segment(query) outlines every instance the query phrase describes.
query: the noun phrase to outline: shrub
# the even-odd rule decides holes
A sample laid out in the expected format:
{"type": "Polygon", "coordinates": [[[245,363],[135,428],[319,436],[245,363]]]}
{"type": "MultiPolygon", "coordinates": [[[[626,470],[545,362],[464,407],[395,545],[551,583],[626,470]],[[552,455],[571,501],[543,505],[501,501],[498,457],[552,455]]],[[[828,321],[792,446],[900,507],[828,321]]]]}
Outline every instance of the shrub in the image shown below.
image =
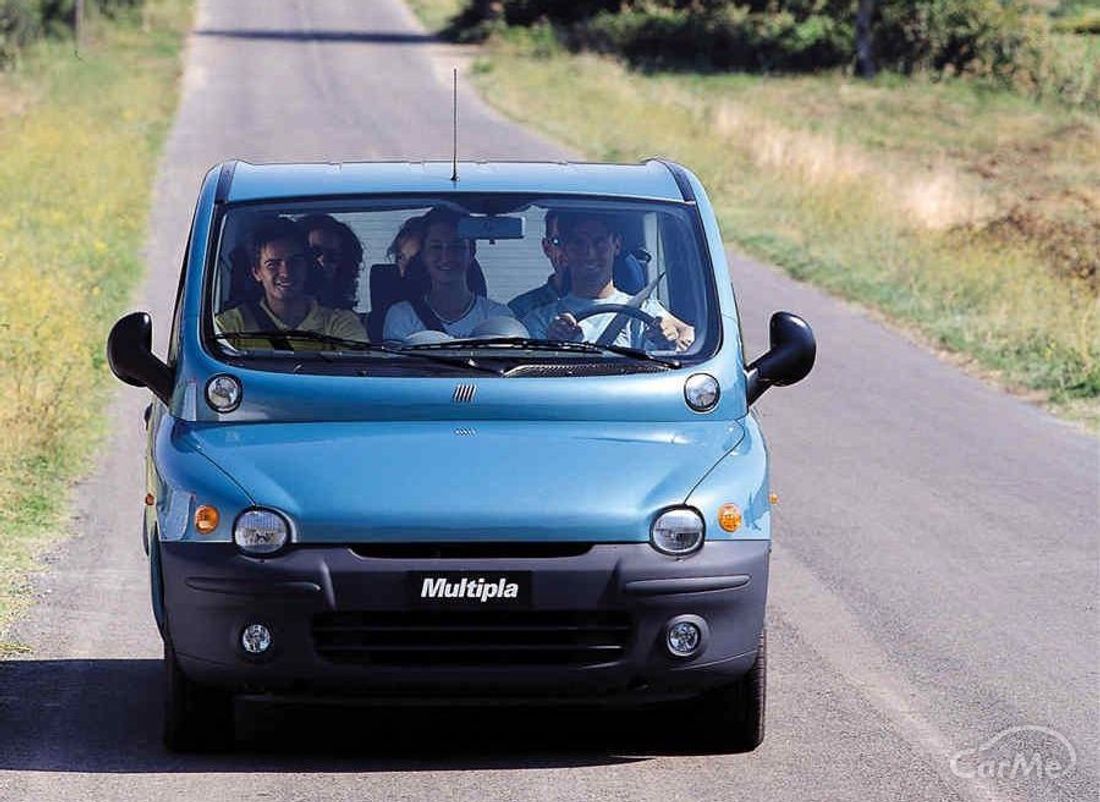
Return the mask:
{"type": "MultiPolygon", "coordinates": [[[[629,63],[643,68],[772,71],[809,71],[852,66],[855,55],[855,0],[510,0],[470,0],[448,32],[461,41],[479,41],[511,27],[537,28],[544,44],[549,32],[571,48],[621,56],[629,63]]],[[[1092,36],[1052,36],[1050,18],[1035,11],[1032,0],[877,0],[872,28],[875,55],[880,67],[906,75],[918,73],[975,78],[1033,96],[1054,96],[1071,105],[1097,109],[1099,48],[1092,36]]],[[[1060,20],[1092,20],[1091,13],[1069,4],[1060,20]]]]}
{"type": "Polygon", "coordinates": [[[37,0],[0,0],[0,66],[13,60],[19,50],[40,33],[41,21],[37,0]]]}
{"type": "MultiPolygon", "coordinates": [[[[67,36],[73,29],[75,0],[0,0],[0,67],[12,62],[20,50],[36,38],[43,35],[67,36]]],[[[133,9],[140,8],[145,0],[86,0],[86,12],[97,13],[112,17],[133,9]]]]}
{"type": "Polygon", "coordinates": [[[632,64],[649,67],[689,67],[707,69],[788,70],[813,70],[845,64],[849,58],[851,26],[822,15],[810,15],[801,19],[789,12],[766,14],[735,6],[706,13],[670,8],[627,11],[616,14],[605,12],[582,24],[574,25],[566,35],[573,47],[621,54],[632,64]]]}

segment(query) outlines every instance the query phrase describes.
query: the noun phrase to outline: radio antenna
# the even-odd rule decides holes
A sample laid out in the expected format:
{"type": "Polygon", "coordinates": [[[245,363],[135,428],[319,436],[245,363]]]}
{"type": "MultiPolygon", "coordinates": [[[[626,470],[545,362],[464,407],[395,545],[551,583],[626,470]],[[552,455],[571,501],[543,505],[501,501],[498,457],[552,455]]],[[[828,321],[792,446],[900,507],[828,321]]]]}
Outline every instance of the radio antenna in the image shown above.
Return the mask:
{"type": "Polygon", "coordinates": [[[452,182],[458,182],[457,140],[457,125],[458,121],[457,106],[457,67],[453,67],[453,169],[451,179],[452,182]]]}

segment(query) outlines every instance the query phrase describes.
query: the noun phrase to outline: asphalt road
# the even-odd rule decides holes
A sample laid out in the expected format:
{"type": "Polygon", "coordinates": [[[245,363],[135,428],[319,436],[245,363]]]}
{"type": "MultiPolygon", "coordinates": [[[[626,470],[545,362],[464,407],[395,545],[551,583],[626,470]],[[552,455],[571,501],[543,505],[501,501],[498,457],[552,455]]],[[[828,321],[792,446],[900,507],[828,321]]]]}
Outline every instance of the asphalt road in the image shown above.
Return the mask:
{"type": "MultiPolygon", "coordinates": [[[[797,387],[770,391],[758,405],[771,445],[778,503],[769,616],[771,642],[767,741],[751,756],[696,755],[677,744],[692,722],[576,711],[419,712],[242,707],[240,748],[221,757],[170,755],[159,746],[159,641],[149,610],[146,572],[139,542],[143,392],[121,389],[110,413],[114,432],[95,475],[79,487],[70,537],[39,584],[40,602],[13,633],[33,651],[0,665],[0,799],[522,799],[1095,799],[1100,793],[1100,621],[1097,614],[1100,562],[1100,450],[1096,441],[956,370],[862,313],[754,263],[736,259],[733,270],[751,353],[760,351],[770,311],[789,308],[810,319],[819,338],[819,362],[811,378],[797,387]],[[1001,779],[972,776],[983,755],[1018,755],[1032,771],[1001,779]]],[[[190,49],[183,101],[160,168],[148,247],[149,276],[138,307],[152,310],[162,343],[194,197],[205,168],[231,155],[257,161],[450,157],[449,52],[425,37],[397,0],[203,0],[190,49]]],[[[465,156],[555,158],[568,154],[492,113],[464,86],[460,148],[465,156]]]]}

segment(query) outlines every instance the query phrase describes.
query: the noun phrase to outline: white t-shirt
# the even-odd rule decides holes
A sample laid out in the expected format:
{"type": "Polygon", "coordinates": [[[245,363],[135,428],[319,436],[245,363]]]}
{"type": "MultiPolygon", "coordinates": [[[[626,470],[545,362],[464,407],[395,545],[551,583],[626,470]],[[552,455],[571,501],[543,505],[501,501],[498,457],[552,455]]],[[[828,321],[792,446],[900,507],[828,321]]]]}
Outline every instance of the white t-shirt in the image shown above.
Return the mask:
{"type": "MultiPolygon", "coordinates": [[[[610,296],[602,298],[583,298],[570,293],[554,302],[532,309],[522,320],[533,338],[544,339],[551,321],[561,313],[569,312],[575,315],[591,308],[608,304],[626,304],[632,296],[615,289],[610,296]]],[[[648,344],[648,335],[655,334],[639,319],[630,316],[613,343],[620,346],[642,349],[648,344]]],[[[583,341],[595,343],[608,325],[615,319],[617,313],[603,313],[579,321],[583,341]]],[[[667,317],[669,313],[660,302],[651,297],[642,303],[640,310],[656,317],[667,317]]]]}
{"type": "MultiPolygon", "coordinates": [[[[450,322],[442,321],[445,332],[457,338],[469,337],[476,326],[490,317],[515,317],[508,306],[475,294],[475,300],[469,311],[462,317],[450,322]]],[[[387,312],[383,327],[383,340],[402,340],[411,334],[424,330],[428,327],[423,323],[409,302],[403,301],[392,305],[387,312]]]]}

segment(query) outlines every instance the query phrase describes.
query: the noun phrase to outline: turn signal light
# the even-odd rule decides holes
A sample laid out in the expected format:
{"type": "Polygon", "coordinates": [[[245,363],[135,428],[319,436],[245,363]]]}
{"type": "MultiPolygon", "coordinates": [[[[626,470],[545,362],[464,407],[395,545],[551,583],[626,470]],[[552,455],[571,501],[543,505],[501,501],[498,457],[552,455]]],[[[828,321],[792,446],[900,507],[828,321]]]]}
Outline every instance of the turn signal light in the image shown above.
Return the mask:
{"type": "Polygon", "coordinates": [[[742,522],[742,515],[740,509],[734,503],[726,503],[721,506],[718,511],[718,521],[722,529],[729,532],[733,532],[739,528],[742,522]]]}
{"type": "Polygon", "coordinates": [[[774,505],[779,502],[779,497],[777,493],[771,492],[769,496],[769,500],[770,504],[774,505]]]}
{"type": "Polygon", "coordinates": [[[208,534],[212,532],[217,528],[220,518],[219,512],[214,506],[202,505],[197,508],[195,514],[195,527],[200,534],[208,534]]]}

